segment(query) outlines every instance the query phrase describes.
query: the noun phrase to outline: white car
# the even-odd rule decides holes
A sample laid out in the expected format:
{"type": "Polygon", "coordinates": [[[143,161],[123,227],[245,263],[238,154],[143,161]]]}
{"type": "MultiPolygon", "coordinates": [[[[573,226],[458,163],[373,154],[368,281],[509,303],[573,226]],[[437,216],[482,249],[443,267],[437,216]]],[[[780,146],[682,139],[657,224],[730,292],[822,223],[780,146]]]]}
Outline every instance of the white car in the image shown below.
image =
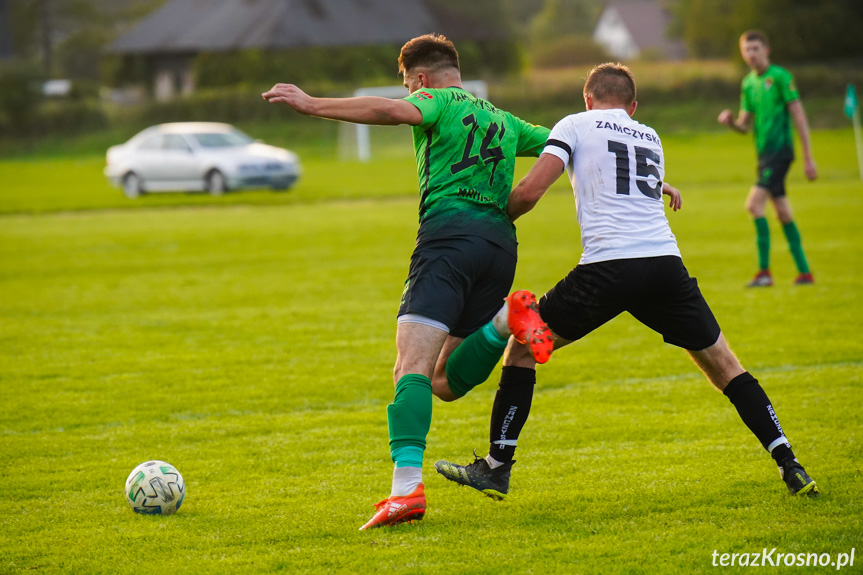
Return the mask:
{"type": "Polygon", "coordinates": [[[128,198],[138,198],[142,193],[177,191],[206,191],[213,195],[220,195],[229,190],[253,187],[269,187],[275,190],[287,190],[295,183],[301,172],[299,160],[294,152],[257,142],[239,130],[227,124],[203,122],[161,124],[145,129],[125,143],[108,149],[104,174],[114,186],[121,188],[128,198]]]}

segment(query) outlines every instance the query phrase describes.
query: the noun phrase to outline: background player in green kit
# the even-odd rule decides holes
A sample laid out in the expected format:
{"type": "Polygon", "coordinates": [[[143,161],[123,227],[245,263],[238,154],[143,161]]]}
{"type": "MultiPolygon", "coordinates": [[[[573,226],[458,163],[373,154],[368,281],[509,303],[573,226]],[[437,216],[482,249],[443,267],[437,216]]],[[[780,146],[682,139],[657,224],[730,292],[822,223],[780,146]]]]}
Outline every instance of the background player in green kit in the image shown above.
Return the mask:
{"type": "MultiPolygon", "coordinates": [[[[261,96],[272,103],[284,103],[300,113],[330,119],[377,125],[412,125],[420,194],[418,237],[399,309],[396,339],[398,354],[394,371],[395,399],[387,408],[391,455],[395,464],[391,495],[376,506],[377,512],[361,529],[391,525],[423,518],[427,504],[420,470],[431,420],[432,393],[449,402],[486,380],[499,360],[511,335],[528,345],[539,363],[547,360],[553,346],[551,335],[539,316],[534,295],[521,290],[506,298],[514,278],[517,245],[514,227],[506,212],[517,155],[538,156],[544,147],[550,130],[529,124],[466,92],[462,87],[457,50],[444,36],[426,35],[412,39],[403,46],[399,58],[399,69],[410,95],[402,101],[376,97],[313,98],[291,84],[277,84],[261,96]]],[[[502,376],[498,397],[505,394],[505,401],[516,405],[525,395],[522,386],[509,386],[502,376]]]]}
{"type": "Polygon", "coordinates": [[[785,188],[785,178],[794,156],[793,141],[790,124],[792,118],[801,141],[804,160],[804,171],[807,178],[813,181],[817,176],[817,169],[813,159],[807,119],[791,74],[787,71],[769,62],[770,49],[766,36],[761,32],[752,30],[744,33],[740,39],[740,48],[743,58],[752,70],[743,80],[739,115],[735,121],[731,110],[723,110],[717,120],[738,132],[745,133],[753,126],[758,158],[758,181],[751,189],[745,206],[752,215],[756,226],[759,261],[759,270],[748,287],[767,287],[774,284],[769,268],[770,233],[765,213],[766,202],[771,199],[782,226],[799,273],[795,284],[812,284],[814,280],[803,251],[799,232],[795,224],[785,188]]]}

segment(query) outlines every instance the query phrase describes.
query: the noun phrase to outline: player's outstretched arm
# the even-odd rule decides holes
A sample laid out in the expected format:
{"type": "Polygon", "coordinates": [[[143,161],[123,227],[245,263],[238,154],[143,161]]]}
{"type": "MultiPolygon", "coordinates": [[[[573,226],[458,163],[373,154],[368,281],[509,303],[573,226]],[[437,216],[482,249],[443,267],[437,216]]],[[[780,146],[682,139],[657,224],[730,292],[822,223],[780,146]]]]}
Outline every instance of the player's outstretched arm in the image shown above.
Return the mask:
{"type": "Polygon", "coordinates": [[[748,132],[751,125],[752,116],[750,112],[741,110],[736,121],[734,118],[733,112],[727,108],[720,113],[717,119],[719,123],[727,126],[736,132],[744,134],[748,132]]]}
{"type": "Polygon", "coordinates": [[[817,170],[812,153],[809,128],[807,118],[801,101],[798,99],[792,101],[787,104],[787,108],[792,118],[800,140],[804,158],[804,171],[807,179],[811,181],[817,179],[817,170]]]}
{"type": "Polygon", "coordinates": [[[670,185],[666,182],[663,182],[662,189],[662,194],[667,195],[670,197],[669,207],[674,211],[679,210],[682,206],[682,197],[680,191],[670,185]]]}
{"type": "Polygon", "coordinates": [[[512,221],[531,210],[555,181],[560,177],[564,170],[565,164],[561,159],[551,153],[543,153],[528,173],[513,190],[509,198],[507,206],[507,213],[512,221]]]}
{"type": "Polygon", "coordinates": [[[284,103],[300,113],[323,118],[364,124],[383,125],[397,125],[402,124],[419,125],[422,121],[422,115],[418,108],[406,101],[379,97],[325,98],[318,98],[310,96],[294,85],[281,83],[273,86],[270,90],[263,93],[261,97],[271,103],[284,103]]]}

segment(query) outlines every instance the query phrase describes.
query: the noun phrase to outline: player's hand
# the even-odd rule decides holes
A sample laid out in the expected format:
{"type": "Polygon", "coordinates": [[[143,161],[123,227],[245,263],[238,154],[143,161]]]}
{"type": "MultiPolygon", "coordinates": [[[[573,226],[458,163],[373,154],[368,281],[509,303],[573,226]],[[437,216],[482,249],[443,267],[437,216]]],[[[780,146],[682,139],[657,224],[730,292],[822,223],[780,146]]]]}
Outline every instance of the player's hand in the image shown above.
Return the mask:
{"type": "Polygon", "coordinates": [[[668,184],[663,181],[662,190],[662,194],[670,196],[669,207],[674,211],[679,210],[682,206],[682,197],[680,191],[668,184]]]}
{"type": "Polygon", "coordinates": [[[728,126],[732,126],[734,122],[733,113],[730,109],[724,109],[719,115],[717,119],[719,123],[728,126]]]}
{"type": "Polygon", "coordinates": [[[817,169],[816,165],[813,160],[807,158],[804,162],[804,172],[806,176],[809,181],[814,181],[817,177],[817,169]]]}
{"type": "Polygon", "coordinates": [[[314,99],[308,95],[295,85],[279,83],[272,87],[269,91],[262,93],[262,98],[266,100],[270,103],[282,103],[286,104],[295,110],[301,113],[307,114],[311,113],[311,105],[314,99]]]}

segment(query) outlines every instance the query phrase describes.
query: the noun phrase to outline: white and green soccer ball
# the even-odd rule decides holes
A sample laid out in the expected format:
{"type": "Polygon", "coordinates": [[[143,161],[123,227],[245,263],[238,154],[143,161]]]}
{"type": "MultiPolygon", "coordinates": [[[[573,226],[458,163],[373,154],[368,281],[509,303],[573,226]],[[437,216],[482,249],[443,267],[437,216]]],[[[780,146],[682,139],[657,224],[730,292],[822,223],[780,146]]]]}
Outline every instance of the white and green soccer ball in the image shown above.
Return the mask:
{"type": "Polygon", "coordinates": [[[185,495],[185,486],[184,479],[176,468],[166,462],[154,460],[145,462],[137,466],[129,475],[125,484],[125,495],[128,503],[136,513],[169,515],[175,513],[182,505],[185,495]]]}

